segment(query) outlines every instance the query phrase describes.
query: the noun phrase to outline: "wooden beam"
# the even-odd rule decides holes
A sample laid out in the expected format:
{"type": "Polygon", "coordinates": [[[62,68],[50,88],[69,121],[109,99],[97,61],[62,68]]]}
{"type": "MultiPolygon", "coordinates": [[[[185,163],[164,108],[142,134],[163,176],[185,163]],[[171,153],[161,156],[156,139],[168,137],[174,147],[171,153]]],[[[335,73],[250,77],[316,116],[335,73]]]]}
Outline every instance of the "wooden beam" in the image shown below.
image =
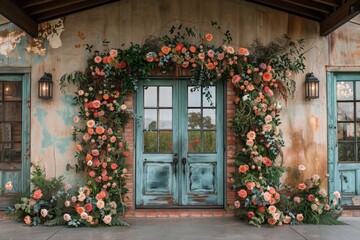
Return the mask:
{"type": "Polygon", "coordinates": [[[320,13],[317,11],[302,7],[294,5],[290,3],[284,2],[277,0],[250,0],[250,2],[256,3],[272,8],[292,14],[296,15],[313,20],[317,21],[321,21],[325,16],[325,15],[320,13]]]}
{"type": "Polygon", "coordinates": [[[341,26],[360,13],[360,0],[348,0],[348,1],[334,12],[331,14],[320,23],[320,32],[321,36],[325,36],[329,34],[341,26]],[[357,6],[356,8],[353,6],[357,6]]]}
{"type": "Polygon", "coordinates": [[[338,7],[339,5],[337,1],[338,0],[312,0],[315,2],[323,4],[334,7],[338,7]]]}
{"type": "Polygon", "coordinates": [[[29,8],[27,7],[37,6],[45,3],[57,1],[55,0],[24,0],[19,3],[21,4],[17,4],[23,8],[29,8]]]}
{"type": "Polygon", "coordinates": [[[110,3],[119,1],[121,0],[87,0],[83,2],[79,2],[59,9],[49,11],[34,15],[33,17],[35,18],[37,22],[42,22],[64,16],[81,11],[96,7],[110,3]]]}
{"type": "Polygon", "coordinates": [[[291,4],[299,6],[317,11],[327,14],[329,14],[334,11],[333,7],[329,7],[328,5],[324,5],[320,3],[315,2],[311,0],[282,0],[280,1],[291,3],[291,4]]]}
{"type": "Polygon", "coordinates": [[[40,5],[29,7],[25,9],[26,11],[30,16],[46,12],[53,10],[62,9],[60,8],[66,7],[80,2],[84,2],[87,0],[63,0],[59,1],[53,1],[45,3],[40,5]]]}
{"type": "Polygon", "coordinates": [[[27,15],[18,7],[10,0],[0,0],[0,14],[1,14],[9,20],[29,34],[34,37],[37,37],[38,33],[38,26],[36,22],[27,15]]]}

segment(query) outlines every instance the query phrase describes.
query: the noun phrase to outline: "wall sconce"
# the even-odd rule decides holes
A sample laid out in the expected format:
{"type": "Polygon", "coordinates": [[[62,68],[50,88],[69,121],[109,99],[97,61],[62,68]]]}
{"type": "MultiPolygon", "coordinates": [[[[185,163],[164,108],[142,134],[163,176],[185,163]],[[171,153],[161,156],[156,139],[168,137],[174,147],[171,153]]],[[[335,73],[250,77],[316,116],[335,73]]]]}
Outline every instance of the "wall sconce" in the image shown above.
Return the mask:
{"type": "Polygon", "coordinates": [[[305,87],[305,98],[310,100],[319,98],[319,82],[318,78],[315,77],[313,73],[308,73],[306,74],[305,87]]]}
{"type": "Polygon", "coordinates": [[[51,73],[47,73],[45,72],[43,76],[39,79],[38,84],[38,97],[41,99],[51,99],[53,96],[53,88],[52,75],[51,73]]]}

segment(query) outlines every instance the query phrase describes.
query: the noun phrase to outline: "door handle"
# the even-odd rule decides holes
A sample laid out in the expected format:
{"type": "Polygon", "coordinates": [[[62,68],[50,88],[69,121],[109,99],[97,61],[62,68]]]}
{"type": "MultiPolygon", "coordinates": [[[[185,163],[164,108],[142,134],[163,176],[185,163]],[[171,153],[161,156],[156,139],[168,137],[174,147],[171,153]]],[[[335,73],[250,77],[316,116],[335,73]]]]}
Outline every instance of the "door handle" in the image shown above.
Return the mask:
{"type": "Polygon", "coordinates": [[[182,161],[183,169],[183,175],[185,175],[186,165],[187,159],[186,158],[182,158],[181,163],[182,161]]]}
{"type": "Polygon", "coordinates": [[[173,165],[174,173],[176,176],[177,172],[177,169],[178,159],[179,158],[175,157],[173,159],[173,165]]]}

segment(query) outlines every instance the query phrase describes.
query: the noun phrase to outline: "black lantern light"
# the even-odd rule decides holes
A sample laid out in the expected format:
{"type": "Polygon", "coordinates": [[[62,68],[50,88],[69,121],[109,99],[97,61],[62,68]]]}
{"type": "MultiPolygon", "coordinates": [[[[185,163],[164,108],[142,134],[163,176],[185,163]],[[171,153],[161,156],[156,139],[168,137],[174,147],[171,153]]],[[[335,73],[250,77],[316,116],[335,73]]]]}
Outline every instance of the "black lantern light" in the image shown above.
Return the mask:
{"type": "Polygon", "coordinates": [[[318,78],[315,77],[313,73],[308,73],[306,74],[305,87],[305,98],[310,100],[319,98],[319,82],[318,78]]]}
{"type": "Polygon", "coordinates": [[[45,72],[43,76],[39,79],[38,84],[38,97],[41,99],[51,99],[53,96],[53,88],[52,75],[51,73],[47,73],[45,72]]]}

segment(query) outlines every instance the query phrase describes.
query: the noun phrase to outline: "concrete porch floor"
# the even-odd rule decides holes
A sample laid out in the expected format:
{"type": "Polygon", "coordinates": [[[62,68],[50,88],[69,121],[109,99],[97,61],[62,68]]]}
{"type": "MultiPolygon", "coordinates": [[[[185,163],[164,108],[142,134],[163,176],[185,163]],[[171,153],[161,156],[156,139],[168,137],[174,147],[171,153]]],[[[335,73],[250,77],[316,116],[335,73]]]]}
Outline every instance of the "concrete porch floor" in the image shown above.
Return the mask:
{"type": "Polygon", "coordinates": [[[286,239],[295,240],[316,240],[351,240],[360,239],[360,218],[352,217],[342,217],[341,219],[349,225],[332,226],[318,225],[305,225],[270,227],[266,225],[259,228],[253,227],[232,217],[213,217],[209,218],[127,218],[126,221],[130,223],[131,227],[111,227],[89,228],[68,228],[63,226],[51,227],[39,226],[41,227],[29,227],[11,220],[0,220],[0,240],[25,240],[29,239],[46,240],[79,240],[84,239],[88,240],[99,239],[105,240],[109,239],[114,240],[170,240],[213,240],[217,239],[226,240],[259,240],[257,239],[276,240],[286,239]]]}

